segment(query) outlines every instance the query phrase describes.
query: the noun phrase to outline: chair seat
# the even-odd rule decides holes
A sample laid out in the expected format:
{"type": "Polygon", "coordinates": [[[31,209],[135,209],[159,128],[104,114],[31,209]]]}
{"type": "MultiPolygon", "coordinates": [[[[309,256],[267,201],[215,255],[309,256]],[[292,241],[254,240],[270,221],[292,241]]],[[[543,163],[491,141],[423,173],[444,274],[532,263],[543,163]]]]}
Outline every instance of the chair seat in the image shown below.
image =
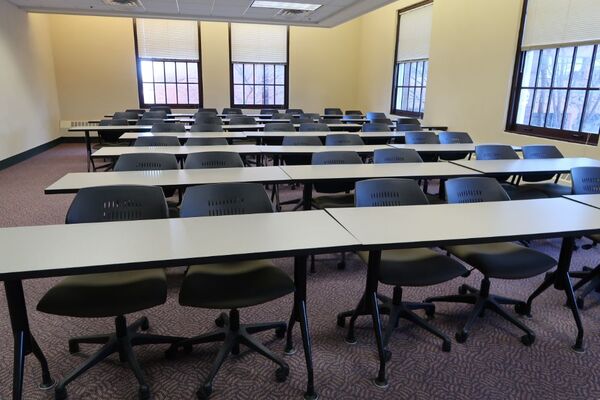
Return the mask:
{"type": "Polygon", "coordinates": [[[527,187],[539,191],[543,193],[549,197],[559,197],[572,194],[572,189],[570,186],[554,183],[547,182],[545,183],[531,183],[523,184],[519,187],[527,187]]]}
{"type": "Polygon", "coordinates": [[[468,245],[450,246],[446,248],[450,253],[477,269],[486,276],[491,278],[510,279],[520,279],[532,277],[545,272],[554,267],[557,263],[555,259],[541,252],[510,242],[499,243],[468,245]]]}
{"type": "Polygon", "coordinates": [[[501,185],[505,189],[511,200],[526,200],[533,199],[548,198],[548,195],[543,192],[532,187],[527,187],[530,185],[517,186],[505,183],[501,185]]]}
{"type": "Polygon", "coordinates": [[[91,274],[67,277],[47,292],[38,304],[37,309],[42,312],[63,316],[96,318],[117,316],[143,310],[162,304],[166,301],[167,287],[165,271],[161,269],[147,269],[149,270],[115,272],[111,273],[91,274]]]}
{"type": "MultiPolygon", "coordinates": [[[[461,263],[454,259],[427,248],[418,248],[416,249],[405,249],[387,250],[382,252],[379,276],[379,281],[386,284],[398,286],[424,286],[433,285],[447,281],[469,272],[461,263]]],[[[364,262],[368,262],[368,252],[358,252],[359,256],[364,262]]]]}
{"type": "Polygon", "coordinates": [[[255,260],[231,263],[219,263],[190,266],[187,272],[181,288],[179,300],[181,305],[213,309],[230,309],[246,307],[264,303],[284,296],[294,291],[294,282],[287,274],[277,267],[269,260],[255,260]]]}
{"type": "Polygon", "coordinates": [[[328,195],[320,196],[313,198],[313,203],[314,207],[320,209],[329,208],[354,207],[354,194],[343,194],[341,195],[328,195]]]}

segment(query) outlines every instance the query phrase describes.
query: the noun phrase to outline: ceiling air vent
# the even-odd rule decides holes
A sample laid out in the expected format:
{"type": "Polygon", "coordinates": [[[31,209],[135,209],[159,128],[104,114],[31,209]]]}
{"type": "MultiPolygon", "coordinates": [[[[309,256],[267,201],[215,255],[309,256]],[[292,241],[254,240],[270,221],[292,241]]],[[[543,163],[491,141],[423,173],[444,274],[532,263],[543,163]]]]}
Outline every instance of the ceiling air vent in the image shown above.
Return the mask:
{"type": "Polygon", "coordinates": [[[278,16],[282,16],[286,17],[291,16],[297,16],[299,15],[308,13],[310,11],[305,10],[289,9],[281,9],[275,14],[278,16]]]}
{"type": "Polygon", "coordinates": [[[119,10],[124,10],[126,11],[136,9],[146,9],[143,5],[140,0],[102,0],[104,4],[112,8],[119,10]]]}

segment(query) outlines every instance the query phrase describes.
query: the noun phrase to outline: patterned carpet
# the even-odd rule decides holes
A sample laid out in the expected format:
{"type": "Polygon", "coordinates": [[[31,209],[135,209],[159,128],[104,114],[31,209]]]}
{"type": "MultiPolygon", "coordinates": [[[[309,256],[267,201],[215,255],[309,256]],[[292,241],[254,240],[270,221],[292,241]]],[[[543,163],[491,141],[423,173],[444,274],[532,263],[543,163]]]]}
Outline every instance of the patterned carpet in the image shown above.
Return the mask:
{"type": "MultiPolygon", "coordinates": [[[[453,343],[452,352],[443,354],[439,341],[416,327],[402,322],[391,339],[390,346],[393,356],[388,366],[390,386],[384,390],[376,388],[370,381],[377,371],[377,361],[369,317],[359,320],[357,332],[358,344],[351,346],[343,342],[344,330],[336,326],[335,317],[338,312],[354,307],[361,293],[365,278],[365,268],[356,256],[349,254],[346,271],[336,270],[338,255],[318,256],[317,273],[308,277],[308,310],[313,343],[316,383],[321,399],[600,399],[600,373],[595,366],[600,356],[600,310],[597,300],[590,299],[582,313],[586,330],[586,353],[578,354],[570,350],[575,334],[574,323],[561,294],[552,290],[543,294],[534,305],[534,317],[525,321],[536,333],[537,339],[533,347],[524,347],[519,340],[521,333],[500,318],[489,313],[475,325],[466,344],[453,343]]],[[[0,172],[0,226],[32,225],[62,223],[72,195],[43,195],[43,189],[67,172],[85,169],[84,148],[78,144],[64,144],[18,165],[0,172]]],[[[305,385],[305,370],[299,332],[295,333],[298,353],[286,359],[292,369],[287,383],[275,383],[273,364],[255,354],[244,352],[227,360],[216,379],[212,399],[276,399],[301,398],[305,385]]],[[[32,329],[48,358],[53,376],[59,378],[75,368],[96,346],[82,347],[82,354],[70,355],[66,344],[68,337],[112,331],[113,323],[110,319],[82,319],[48,316],[35,311],[36,302],[58,279],[45,279],[24,282],[32,329]]],[[[191,355],[181,356],[176,360],[165,360],[162,346],[138,347],[136,351],[148,378],[155,399],[193,399],[195,391],[207,372],[218,347],[214,345],[197,346],[191,355]]],[[[177,303],[178,288],[182,275],[181,268],[169,271],[170,291],[167,304],[144,312],[151,320],[151,333],[191,336],[212,329],[217,312],[180,307],[177,303]]],[[[128,369],[113,356],[68,386],[71,399],[135,399],[137,395],[136,381],[128,369]]],[[[3,291],[0,287],[0,361],[0,399],[9,399],[12,382],[12,341],[3,291]]],[[[292,298],[288,298],[241,311],[243,321],[287,320],[292,298]]],[[[450,336],[461,326],[469,310],[468,306],[440,304],[433,323],[450,336]]],[[[492,292],[525,299],[543,278],[538,277],[523,281],[492,281],[492,292]]],[[[471,277],[424,289],[406,289],[405,299],[419,300],[431,295],[455,293],[459,284],[465,282],[476,285],[481,276],[474,272],[471,277]]],[[[30,357],[26,368],[25,399],[52,399],[52,393],[37,390],[40,373],[38,365],[30,357]]],[[[599,262],[600,250],[577,250],[573,259],[573,270],[599,262]]],[[[560,244],[558,240],[535,241],[532,246],[556,257],[560,244]]],[[[281,352],[284,344],[269,333],[262,337],[271,348],[281,352]]],[[[302,192],[285,187],[282,198],[298,197],[302,192]]],[[[275,260],[289,274],[292,270],[291,259],[275,260]]]]}

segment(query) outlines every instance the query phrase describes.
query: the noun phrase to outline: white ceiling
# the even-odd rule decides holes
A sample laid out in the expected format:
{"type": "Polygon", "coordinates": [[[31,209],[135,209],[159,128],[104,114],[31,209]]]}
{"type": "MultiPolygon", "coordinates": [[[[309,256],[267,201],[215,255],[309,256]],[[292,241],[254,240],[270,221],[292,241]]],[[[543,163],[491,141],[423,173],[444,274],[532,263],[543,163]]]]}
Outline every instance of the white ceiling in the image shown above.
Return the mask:
{"type": "Polygon", "coordinates": [[[264,23],[330,27],[340,24],[385,5],[391,3],[396,0],[284,0],[290,2],[322,4],[319,9],[297,15],[277,15],[278,9],[251,8],[252,0],[139,0],[141,7],[120,7],[107,5],[103,0],[7,0],[22,9],[37,12],[94,15],[129,16],[168,18],[264,23]]]}

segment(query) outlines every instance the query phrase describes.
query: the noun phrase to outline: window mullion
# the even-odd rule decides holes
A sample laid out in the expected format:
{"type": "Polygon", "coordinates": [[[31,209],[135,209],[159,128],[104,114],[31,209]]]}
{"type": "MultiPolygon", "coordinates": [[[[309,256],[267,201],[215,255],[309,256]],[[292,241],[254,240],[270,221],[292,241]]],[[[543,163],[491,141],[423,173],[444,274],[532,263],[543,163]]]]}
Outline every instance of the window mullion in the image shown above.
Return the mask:
{"type": "Polygon", "coordinates": [[[544,120],[543,125],[541,126],[546,127],[549,108],[550,106],[551,96],[553,92],[554,77],[555,75],[557,62],[558,60],[558,53],[559,49],[557,48],[555,51],[553,67],[550,82],[548,98],[545,111],[544,120]]]}
{"type": "Polygon", "coordinates": [[[563,130],[566,116],[566,112],[568,105],[571,91],[571,87],[573,76],[573,72],[575,68],[575,65],[578,47],[575,47],[573,53],[571,65],[568,82],[567,87],[567,92],[565,96],[565,102],[563,110],[563,117],[561,123],[561,130],[563,130]]]}
{"type": "Polygon", "coordinates": [[[594,48],[591,60],[590,69],[586,87],[582,109],[582,113],[581,118],[579,122],[579,127],[578,132],[582,132],[583,124],[585,116],[586,108],[591,87],[591,84],[594,73],[595,68],[595,62],[597,55],[598,44],[594,48]]]}

